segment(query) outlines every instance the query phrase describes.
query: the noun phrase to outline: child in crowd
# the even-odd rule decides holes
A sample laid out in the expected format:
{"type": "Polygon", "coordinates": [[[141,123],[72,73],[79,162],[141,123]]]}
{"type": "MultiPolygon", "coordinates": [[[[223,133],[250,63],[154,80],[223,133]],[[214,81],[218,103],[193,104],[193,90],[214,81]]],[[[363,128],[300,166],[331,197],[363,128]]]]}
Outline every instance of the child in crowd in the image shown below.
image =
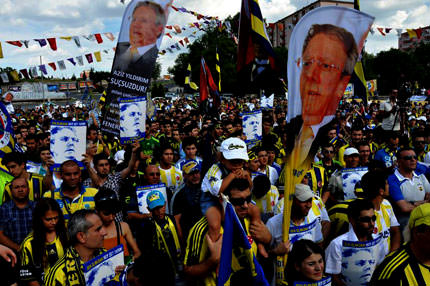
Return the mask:
{"type": "MultiPolygon", "coordinates": [[[[240,139],[232,137],[222,141],[220,150],[221,154],[219,162],[213,165],[206,174],[202,182],[201,210],[208,220],[208,233],[212,241],[217,241],[220,237],[221,222],[223,213],[220,200],[223,200],[222,195],[225,190],[234,178],[238,178],[247,179],[252,187],[252,181],[250,173],[242,168],[246,160],[248,161],[247,147],[244,141],[240,139]]],[[[251,223],[258,223],[261,221],[259,209],[253,205],[249,209],[249,214],[251,218],[251,223]]],[[[268,257],[263,245],[258,243],[258,248],[261,255],[268,257]]]]}

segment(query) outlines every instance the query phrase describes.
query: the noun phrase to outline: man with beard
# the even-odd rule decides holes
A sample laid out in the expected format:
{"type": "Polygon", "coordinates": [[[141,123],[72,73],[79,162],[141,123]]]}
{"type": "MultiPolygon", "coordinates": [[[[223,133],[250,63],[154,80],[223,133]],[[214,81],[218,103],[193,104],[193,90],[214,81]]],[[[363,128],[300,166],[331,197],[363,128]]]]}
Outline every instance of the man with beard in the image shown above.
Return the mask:
{"type": "Polygon", "coordinates": [[[32,213],[34,208],[34,202],[30,201],[28,196],[29,194],[29,187],[27,181],[22,178],[18,177],[13,179],[10,185],[11,189],[12,200],[4,203],[0,208],[0,243],[12,249],[16,252],[18,252],[21,243],[31,230],[32,213]]]}
{"type": "Polygon", "coordinates": [[[196,222],[203,216],[201,212],[200,203],[201,189],[200,185],[201,181],[200,164],[192,159],[183,164],[182,170],[185,184],[183,186],[179,191],[174,194],[171,204],[172,208],[172,213],[175,218],[180,238],[187,239],[189,231],[196,222]]]}
{"type": "MultiPolygon", "coordinates": [[[[349,279],[342,272],[342,255],[343,241],[354,241],[363,242],[370,241],[378,237],[379,234],[374,234],[375,222],[377,218],[374,209],[374,205],[369,201],[365,199],[358,199],[352,202],[351,202],[348,208],[348,217],[350,225],[348,232],[337,237],[331,242],[326,250],[326,273],[332,275],[334,285],[346,285],[344,281],[349,279]]],[[[384,257],[382,247],[380,253],[383,255],[378,255],[378,257],[372,257],[372,260],[381,261],[384,257]]]]}

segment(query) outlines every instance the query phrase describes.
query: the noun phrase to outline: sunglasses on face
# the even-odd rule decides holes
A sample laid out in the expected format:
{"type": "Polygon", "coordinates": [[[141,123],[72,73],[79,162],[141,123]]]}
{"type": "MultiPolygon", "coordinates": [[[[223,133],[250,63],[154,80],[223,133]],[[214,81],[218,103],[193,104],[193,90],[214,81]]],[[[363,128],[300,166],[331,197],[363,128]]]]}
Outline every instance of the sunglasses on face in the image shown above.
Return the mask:
{"type": "Polygon", "coordinates": [[[370,223],[371,221],[374,222],[376,221],[376,215],[373,215],[371,218],[370,216],[360,217],[359,216],[358,221],[364,223],[370,223]]]}
{"type": "Polygon", "coordinates": [[[402,159],[405,160],[412,160],[412,159],[416,160],[419,158],[415,155],[410,155],[408,156],[403,156],[402,159]]]}
{"type": "Polygon", "coordinates": [[[245,202],[249,204],[250,203],[252,198],[251,199],[251,195],[247,196],[249,197],[243,198],[232,198],[230,199],[230,203],[234,206],[243,206],[245,202]]]}

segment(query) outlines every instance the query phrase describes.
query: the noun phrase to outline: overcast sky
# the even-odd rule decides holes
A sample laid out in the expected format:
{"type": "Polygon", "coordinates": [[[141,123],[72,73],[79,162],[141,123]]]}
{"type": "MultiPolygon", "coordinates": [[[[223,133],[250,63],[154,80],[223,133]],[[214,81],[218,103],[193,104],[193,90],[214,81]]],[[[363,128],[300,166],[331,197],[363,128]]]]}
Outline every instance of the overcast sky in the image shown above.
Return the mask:
{"type": "MultiPolygon", "coordinates": [[[[40,58],[44,64],[99,51],[108,50],[108,53],[102,52],[102,62],[89,64],[84,59],[85,67],[74,67],[71,63],[66,61],[67,70],[53,72],[51,68],[47,67],[49,75],[60,77],[67,77],[73,74],[77,75],[84,69],[90,69],[110,71],[114,54],[112,48],[117,44],[103,36],[103,44],[98,44],[80,37],[82,47],[78,48],[73,42],[57,39],[58,50],[54,52],[47,46],[41,48],[37,42],[31,40],[28,50],[24,47],[18,48],[4,42],[8,40],[27,40],[64,36],[85,35],[97,33],[110,32],[117,36],[120,29],[121,21],[126,5],[121,4],[119,0],[24,0],[0,0],[0,16],[2,28],[0,32],[0,39],[3,49],[4,58],[0,60],[0,67],[12,67],[18,70],[40,64],[40,58]]],[[[374,35],[369,34],[365,48],[367,52],[374,53],[392,48],[397,48],[397,36],[394,28],[415,28],[428,26],[430,22],[430,0],[361,0],[361,10],[376,17],[374,27],[390,27],[394,30],[384,37],[376,31],[374,35]]],[[[172,2],[177,7],[183,7],[210,16],[218,16],[221,20],[240,11],[241,0],[184,0],[172,2]]],[[[268,23],[276,21],[313,2],[309,0],[259,0],[263,16],[268,23]]],[[[182,13],[171,10],[168,25],[178,24],[184,26],[191,22],[198,21],[195,17],[187,13],[182,13]]],[[[159,56],[159,60],[162,64],[162,74],[166,74],[169,66],[173,65],[175,58],[181,51],[159,56]]],[[[164,37],[161,49],[175,43],[174,39],[164,37]]],[[[194,30],[187,30],[182,33],[181,39],[189,34],[194,30]]]]}

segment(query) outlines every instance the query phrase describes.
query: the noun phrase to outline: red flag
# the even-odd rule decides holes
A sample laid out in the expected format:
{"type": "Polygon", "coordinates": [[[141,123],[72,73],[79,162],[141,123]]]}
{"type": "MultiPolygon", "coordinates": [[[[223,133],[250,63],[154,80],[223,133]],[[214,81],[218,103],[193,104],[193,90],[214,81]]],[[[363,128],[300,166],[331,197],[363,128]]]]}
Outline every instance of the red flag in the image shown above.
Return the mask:
{"type": "Polygon", "coordinates": [[[189,44],[189,41],[187,37],[184,38],[185,43],[189,44]]]}
{"type": "Polygon", "coordinates": [[[384,29],[385,28],[378,27],[377,30],[384,36],[385,36],[384,29]]]}
{"type": "Polygon", "coordinates": [[[55,71],[56,71],[56,66],[54,62],[50,62],[52,63],[48,63],[49,66],[55,71]]]}
{"type": "Polygon", "coordinates": [[[164,26],[168,29],[172,29],[172,27],[173,26],[169,25],[164,26]]]}
{"type": "Polygon", "coordinates": [[[178,8],[174,7],[176,6],[171,5],[172,9],[176,10],[174,11],[179,11],[178,8]]]}
{"type": "Polygon", "coordinates": [[[22,47],[23,43],[22,45],[21,41],[5,41],[8,43],[15,46],[22,47]]]}
{"type": "Polygon", "coordinates": [[[171,38],[173,37],[169,34],[171,33],[165,33],[165,35],[171,38]]]}
{"type": "Polygon", "coordinates": [[[47,40],[51,49],[54,51],[58,50],[57,49],[56,38],[47,38],[47,40]]]}
{"type": "Polygon", "coordinates": [[[201,59],[200,81],[200,103],[201,103],[209,98],[209,96],[212,97],[214,104],[217,109],[220,105],[220,99],[218,91],[218,88],[214,81],[210,71],[203,57],[201,59]]]}
{"type": "Polygon", "coordinates": [[[103,42],[103,38],[102,40],[101,34],[97,33],[98,34],[94,34],[94,35],[96,39],[98,44],[104,43],[103,42]]]}
{"type": "Polygon", "coordinates": [[[25,79],[29,79],[29,75],[27,69],[21,69],[20,72],[23,76],[25,79]]]}
{"type": "Polygon", "coordinates": [[[419,29],[414,29],[415,33],[416,32],[418,40],[419,38],[420,40],[422,33],[422,28],[417,28],[419,29]]]}
{"type": "Polygon", "coordinates": [[[182,40],[179,40],[179,42],[183,47],[184,45],[184,44],[182,40]]]}

